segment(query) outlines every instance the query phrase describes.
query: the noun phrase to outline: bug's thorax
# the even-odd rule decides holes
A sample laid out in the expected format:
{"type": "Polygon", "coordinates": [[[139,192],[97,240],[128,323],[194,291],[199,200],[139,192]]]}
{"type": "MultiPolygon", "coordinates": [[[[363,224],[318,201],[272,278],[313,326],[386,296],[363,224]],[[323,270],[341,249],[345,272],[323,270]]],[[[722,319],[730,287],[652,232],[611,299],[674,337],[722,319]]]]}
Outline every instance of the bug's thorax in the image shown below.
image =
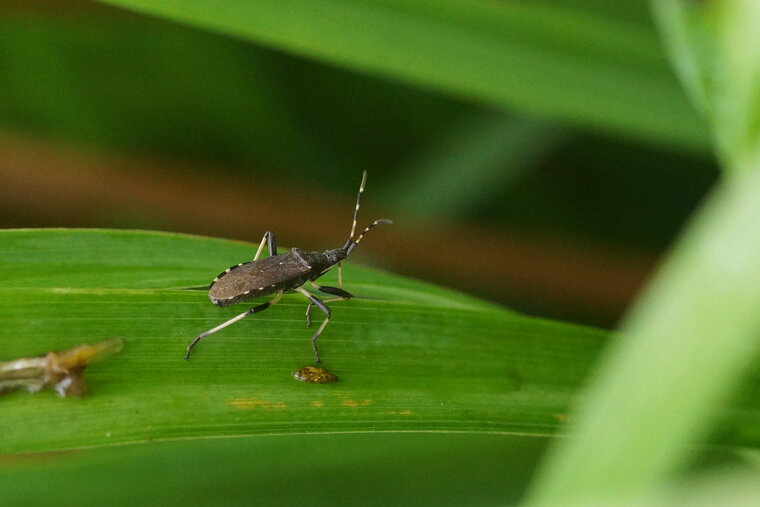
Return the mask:
{"type": "Polygon", "coordinates": [[[345,259],[348,255],[347,251],[343,248],[339,248],[337,249],[333,249],[327,250],[322,254],[327,261],[330,267],[335,265],[345,259]]]}
{"type": "Polygon", "coordinates": [[[306,251],[295,248],[290,251],[295,255],[300,258],[309,266],[311,275],[309,279],[314,280],[323,274],[333,266],[345,259],[347,256],[344,249],[332,249],[321,252],[306,251]]]}

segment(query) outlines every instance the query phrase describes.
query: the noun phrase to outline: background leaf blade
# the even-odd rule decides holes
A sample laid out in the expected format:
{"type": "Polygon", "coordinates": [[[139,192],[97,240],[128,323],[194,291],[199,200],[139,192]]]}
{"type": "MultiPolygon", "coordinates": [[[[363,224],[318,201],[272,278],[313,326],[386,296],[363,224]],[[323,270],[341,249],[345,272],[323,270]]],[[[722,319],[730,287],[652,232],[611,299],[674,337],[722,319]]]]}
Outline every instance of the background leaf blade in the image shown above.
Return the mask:
{"type": "Polygon", "coordinates": [[[243,38],[280,49],[473,100],[541,116],[550,116],[572,123],[653,142],[667,142],[689,150],[702,151],[708,146],[704,126],[677,85],[658,47],[654,31],[618,19],[595,16],[586,11],[566,7],[448,0],[442,2],[382,0],[316,2],[312,0],[291,0],[287,2],[213,2],[190,0],[160,4],[138,0],[105,0],[111,4],[243,38]]]}

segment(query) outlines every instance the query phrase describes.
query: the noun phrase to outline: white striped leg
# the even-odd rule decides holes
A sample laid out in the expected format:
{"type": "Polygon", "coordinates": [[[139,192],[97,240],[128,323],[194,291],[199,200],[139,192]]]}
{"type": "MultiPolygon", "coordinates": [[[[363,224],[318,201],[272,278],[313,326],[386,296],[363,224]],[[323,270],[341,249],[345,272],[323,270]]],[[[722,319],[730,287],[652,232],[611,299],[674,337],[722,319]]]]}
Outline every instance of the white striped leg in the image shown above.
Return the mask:
{"type": "Polygon", "coordinates": [[[189,359],[191,351],[196,344],[204,338],[252,314],[261,312],[262,311],[277,303],[283,297],[283,293],[281,290],[273,299],[265,303],[256,306],[234,317],[211,329],[202,333],[197,337],[193,341],[187,348],[186,351],[185,360],[189,359]]]}
{"type": "Polygon", "coordinates": [[[267,231],[264,235],[256,252],[253,258],[253,261],[256,261],[260,256],[263,250],[265,243],[268,247],[269,256],[273,256],[277,254],[277,249],[275,236],[273,232],[267,231]]]}

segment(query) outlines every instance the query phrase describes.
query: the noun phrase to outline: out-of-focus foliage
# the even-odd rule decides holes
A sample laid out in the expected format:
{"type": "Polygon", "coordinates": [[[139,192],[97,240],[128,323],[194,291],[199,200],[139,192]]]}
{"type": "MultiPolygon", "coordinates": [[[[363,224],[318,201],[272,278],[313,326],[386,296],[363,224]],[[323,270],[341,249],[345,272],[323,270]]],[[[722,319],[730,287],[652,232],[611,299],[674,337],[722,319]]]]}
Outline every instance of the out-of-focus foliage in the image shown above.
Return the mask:
{"type": "MultiPolygon", "coordinates": [[[[184,252],[182,241],[237,252],[225,265],[246,259],[240,245],[139,234],[110,258],[107,243],[119,244],[118,233],[101,233],[99,246],[71,231],[45,232],[32,253],[5,247],[12,276],[5,283],[6,340],[19,355],[38,345],[123,330],[126,362],[91,371],[104,384],[101,398],[64,401],[14,394],[8,406],[6,452],[76,448],[159,439],[260,435],[243,447],[266,456],[272,433],[369,431],[353,445],[336,436],[335,459],[327,464],[331,492],[349,467],[360,479],[345,488],[353,499],[370,479],[395,465],[393,455],[376,452],[384,443],[411,460],[397,470],[431,467],[430,480],[419,482],[429,501],[460,503],[513,502],[526,489],[529,473],[501,467],[505,483],[473,466],[445,467],[460,453],[469,453],[463,463],[504,460],[533,468],[544,447],[514,434],[548,434],[571,421],[576,437],[551,452],[529,495],[536,502],[663,499],[655,488],[688,471],[698,452],[708,464],[723,460],[696,450],[699,442],[721,442],[730,451],[758,443],[756,381],[742,382],[756,357],[760,277],[758,97],[758,6],[750,0],[704,1],[652,0],[665,48],[643,2],[560,0],[533,2],[394,0],[177,1],[109,0],[68,10],[16,8],[0,19],[0,61],[7,74],[0,97],[0,123],[25,132],[62,137],[101,151],[174,157],[231,185],[267,175],[283,196],[300,180],[318,195],[354,191],[354,176],[363,168],[373,173],[373,191],[391,218],[421,227],[414,240],[422,244],[453,223],[467,249],[442,272],[455,278],[458,265],[494,274],[504,255],[476,264],[466,254],[509,227],[508,248],[519,249],[518,230],[573,240],[591,252],[599,245],[655,253],[672,244],[673,252],[622,328],[577,412],[567,412],[597,355],[600,332],[521,317],[465,296],[361,269],[347,271],[372,298],[345,303],[364,318],[330,325],[352,368],[337,372],[343,382],[325,387],[269,380],[295,340],[271,340],[272,354],[260,350],[255,359],[229,353],[217,339],[203,344],[210,357],[208,368],[170,363],[171,337],[190,320],[208,321],[217,311],[191,289],[206,254],[184,252]],[[495,432],[495,453],[482,436],[460,435],[448,445],[437,439],[385,438],[379,431],[495,432]],[[684,233],[676,234],[716,178],[712,152],[730,177],[719,184],[684,233]],[[481,486],[441,496],[454,483],[440,479],[452,471],[481,486]],[[296,391],[316,387],[331,389],[332,397],[296,391]],[[258,392],[281,395],[282,405],[258,392]],[[109,263],[123,254],[132,264],[109,263]],[[378,354],[395,350],[396,361],[378,354]]],[[[9,456],[0,469],[0,490],[24,499],[38,487],[50,493],[101,461],[124,488],[142,482],[130,469],[145,450],[155,475],[143,484],[154,489],[162,476],[178,479],[161,464],[211,457],[207,486],[189,500],[200,502],[218,490],[241,491],[241,484],[274,484],[278,468],[233,451],[229,440],[151,446],[94,450],[63,464],[57,452],[50,463],[18,464],[9,456]],[[237,480],[236,472],[255,467],[250,482],[237,480]]],[[[275,446],[290,458],[304,444],[303,459],[289,477],[313,477],[315,451],[322,455],[324,441],[288,435],[275,446]]],[[[288,296],[281,305],[286,317],[260,316],[262,328],[297,334],[298,318],[288,296]]],[[[37,196],[19,213],[11,205],[15,196],[6,192],[0,206],[0,220],[35,220],[37,196]]],[[[564,256],[562,248],[546,248],[544,261],[511,268],[539,280],[544,265],[564,256]]],[[[425,259],[444,257],[448,248],[426,248],[425,259]]],[[[244,323],[227,333],[248,344],[244,323]]],[[[335,503],[336,495],[310,495],[314,502],[335,503]]],[[[481,279],[477,291],[492,294],[499,290],[481,279]]],[[[273,205],[268,219],[293,212],[273,205]]],[[[109,489],[92,489],[89,499],[96,502],[109,489]]],[[[124,225],[132,217],[103,218],[124,225]]],[[[592,277],[579,283],[605,285],[592,277]]],[[[14,161],[12,148],[0,154],[14,161]]]]}
{"type": "MultiPolygon", "coordinates": [[[[439,214],[424,210],[445,208],[448,219],[456,223],[478,220],[493,227],[514,226],[569,235],[646,251],[665,247],[713,178],[706,133],[697,114],[690,110],[665,59],[643,1],[612,6],[579,2],[529,3],[451,2],[446,12],[437,3],[304,2],[304,6],[319,6],[330,20],[339,19],[330,9],[353,9],[366,26],[377,27],[377,9],[398,22],[384,25],[383,39],[394,44],[321,42],[325,49],[351,53],[348,61],[335,55],[314,59],[309,51],[269,42],[264,46],[158,19],[103,8],[45,12],[13,11],[0,19],[0,53],[7,76],[0,99],[0,120],[5,124],[73,139],[95,147],[129,153],[171,155],[198,163],[227,164],[254,177],[263,171],[308,182],[318,189],[352,191],[358,169],[370,171],[374,193],[384,199],[383,209],[410,222],[439,214]],[[437,37],[475,35],[484,30],[489,34],[481,51],[456,61],[440,48],[437,37]],[[398,52],[436,66],[437,74],[416,76],[386,67],[403,63],[375,51],[398,52]],[[473,60],[477,72],[504,72],[487,78],[461,68],[470,58],[492,49],[499,52],[499,65],[473,60]],[[508,80],[484,95],[469,89],[465,83],[495,83],[498,76],[508,80]],[[436,30],[401,40],[395,33],[431,24],[436,30]],[[458,80],[452,91],[441,75],[458,80]],[[369,57],[379,60],[367,68],[369,57]],[[468,174],[464,182],[454,176],[468,174]]],[[[292,24],[322,30],[321,18],[307,17],[309,11],[272,2],[272,12],[291,13],[292,24]]],[[[181,3],[148,3],[147,8],[175,8],[189,17],[193,11],[181,3]]],[[[344,24],[325,20],[332,37],[340,38],[344,24]]],[[[262,30],[279,33],[280,26],[257,16],[262,30]]],[[[267,10],[265,2],[242,2],[243,7],[267,10]]],[[[231,20],[246,24],[226,3],[231,20]]],[[[102,225],[124,225],[115,216],[102,225]]]]}
{"type": "Polygon", "coordinates": [[[582,407],[574,437],[552,453],[531,492],[535,502],[550,504],[587,498],[635,497],[663,486],[694,459],[693,443],[703,441],[720,419],[721,406],[752,372],[756,374],[760,325],[760,230],[756,221],[760,213],[760,68],[757,56],[760,49],[760,6],[755,2],[740,0],[695,3],[682,0],[657,0],[653,2],[676,65],[698,108],[710,119],[716,142],[716,150],[727,174],[698,213],[661,270],[622,326],[622,335],[601,365],[582,407]]]}

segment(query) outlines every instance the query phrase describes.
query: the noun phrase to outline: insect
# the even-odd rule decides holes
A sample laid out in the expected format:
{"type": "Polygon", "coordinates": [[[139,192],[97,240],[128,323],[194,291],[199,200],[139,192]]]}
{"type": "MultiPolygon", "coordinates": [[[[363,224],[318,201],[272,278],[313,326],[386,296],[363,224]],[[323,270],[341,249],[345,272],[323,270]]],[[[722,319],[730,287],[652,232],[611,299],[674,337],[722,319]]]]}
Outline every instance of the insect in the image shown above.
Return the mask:
{"type": "Polygon", "coordinates": [[[378,219],[371,223],[354,239],[361,197],[365,187],[367,174],[364,170],[358,193],[349,237],[343,247],[327,250],[321,253],[294,248],[285,253],[277,254],[275,235],[269,231],[265,233],[251,262],[242,263],[227,269],[216,277],[210,284],[208,295],[213,304],[223,307],[256,298],[274,294],[273,298],[266,302],[252,307],[244,312],[201,334],[192,341],[186,350],[185,360],[189,359],[191,351],[196,344],[204,338],[248,316],[265,310],[278,302],[286,291],[297,291],[309,300],[306,311],[307,327],[311,327],[311,307],[316,307],[324,313],[325,317],[322,323],[310,339],[316,362],[321,362],[317,344],[317,340],[331,318],[331,311],[326,303],[350,299],[354,295],[342,289],[342,277],[341,262],[349,256],[369,230],[379,224],[393,224],[389,219],[378,219]],[[314,282],[337,264],[338,272],[338,287],[321,286],[314,282]],[[321,299],[307,291],[302,286],[308,281],[314,289],[332,296],[331,298],[321,299]],[[266,243],[269,257],[259,258],[266,243]]]}

